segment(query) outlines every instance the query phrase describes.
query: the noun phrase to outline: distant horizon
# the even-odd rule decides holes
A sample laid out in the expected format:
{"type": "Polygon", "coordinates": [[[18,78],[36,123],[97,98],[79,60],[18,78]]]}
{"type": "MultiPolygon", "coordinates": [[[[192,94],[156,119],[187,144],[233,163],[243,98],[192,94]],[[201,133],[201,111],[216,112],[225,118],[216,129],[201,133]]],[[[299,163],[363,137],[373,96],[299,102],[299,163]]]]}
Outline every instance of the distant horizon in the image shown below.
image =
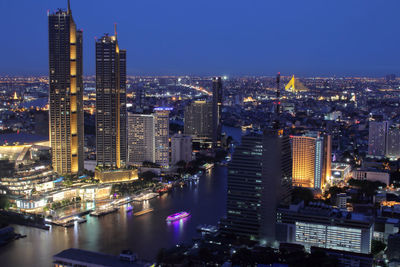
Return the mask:
{"type": "MultiPolygon", "coordinates": [[[[156,75],[141,74],[143,75],[136,74],[138,75],[127,74],[127,78],[140,77],[152,77],[156,78],[163,77],[167,78],[190,77],[210,78],[219,76],[222,77],[226,76],[228,80],[231,78],[276,78],[276,74],[272,75],[215,75],[209,74],[211,75],[202,75],[192,74],[194,75],[185,74],[179,75],[181,74],[162,75],[164,74],[156,75]]],[[[384,79],[388,75],[392,75],[392,74],[396,75],[396,79],[400,79],[400,76],[394,73],[388,73],[384,75],[380,76],[340,76],[336,75],[328,76],[317,75],[313,76],[300,76],[295,74],[290,74],[286,75],[281,73],[281,78],[290,78],[294,75],[295,78],[306,79],[313,79],[317,78],[326,79],[332,78],[339,79],[353,79],[351,78],[358,79],[362,78],[369,79],[367,78],[376,79],[384,79]]],[[[28,75],[30,74],[22,75],[4,75],[0,72],[0,78],[33,78],[31,77],[40,78],[48,78],[48,74],[46,75],[42,74],[36,75],[28,75]]],[[[84,73],[83,78],[92,77],[96,74],[85,75],[84,73]]]]}
{"type": "MultiPolygon", "coordinates": [[[[397,33],[397,11],[400,7],[399,0],[388,0],[384,1],[364,0],[326,2],[315,0],[305,2],[296,0],[272,1],[255,0],[250,3],[232,0],[194,2],[179,0],[168,2],[160,0],[140,1],[116,0],[91,0],[81,1],[71,0],[71,9],[76,25],[84,30],[84,73],[94,74],[94,38],[102,36],[106,32],[113,32],[114,23],[118,24],[118,36],[120,47],[127,50],[127,71],[129,75],[146,76],[240,76],[272,76],[279,71],[300,77],[382,77],[388,74],[400,75],[400,55],[398,48],[400,37],[397,33]]],[[[0,43],[0,50],[5,51],[0,66],[0,75],[23,76],[46,76],[48,71],[48,37],[47,12],[67,8],[67,0],[17,0],[15,1],[1,1],[0,6],[0,22],[8,27],[3,28],[3,36],[7,36],[7,42],[0,43]]]]}

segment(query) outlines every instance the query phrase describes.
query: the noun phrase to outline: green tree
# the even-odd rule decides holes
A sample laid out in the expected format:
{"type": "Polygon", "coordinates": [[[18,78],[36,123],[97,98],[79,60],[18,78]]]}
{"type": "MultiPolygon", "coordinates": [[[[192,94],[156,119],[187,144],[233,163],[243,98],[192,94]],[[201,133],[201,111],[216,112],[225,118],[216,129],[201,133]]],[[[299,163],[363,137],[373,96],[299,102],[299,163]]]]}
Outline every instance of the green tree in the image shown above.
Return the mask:
{"type": "Polygon", "coordinates": [[[371,253],[375,255],[384,250],[386,247],[385,243],[382,242],[377,240],[372,240],[371,247],[371,253]]]}
{"type": "Polygon", "coordinates": [[[10,207],[10,203],[8,197],[5,195],[0,195],[0,209],[4,209],[5,210],[9,208],[10,207]]]}

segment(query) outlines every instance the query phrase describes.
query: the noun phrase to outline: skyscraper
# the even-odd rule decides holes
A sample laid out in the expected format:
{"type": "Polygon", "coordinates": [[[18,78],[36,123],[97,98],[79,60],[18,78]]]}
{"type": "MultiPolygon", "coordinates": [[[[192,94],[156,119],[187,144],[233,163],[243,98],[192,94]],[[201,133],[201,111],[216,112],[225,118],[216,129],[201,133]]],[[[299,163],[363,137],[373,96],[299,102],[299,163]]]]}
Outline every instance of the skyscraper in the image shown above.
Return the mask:
{"type": "Polygon", "coordinates": [[[153,114],[137,114],[129,113],[128,118],[129,131],[128,138],[128,157],[131,164],[139,165],[146,161],[156,163],[163,167],[168,167],[169,163],[169,116],[170,108],[155,108],[153,114]]]}
{"type": "Polygon", "coordinates": [[[325,183],[327,178],[331,176],[330,172],[331,168],[331,139],[330,135],[324,135],[317,132],[311,132],[301,136],[291,136],[292,145],[293,167],[293,185],[296,186],[314,188],[322,189],[325,183]]]}
{"type": "Polygon", "coordinates": [[[141,165],[145,161],[155,162],[154,135],[154,116],[151,114],[140,114],[128,113],[128,125],[129,129],[128,136],[128,160],[130,164],[141,165]]]}
{"type": "Polygon", "coordinates": [[[393,126],[389,128],[387,136],[387,147],[386,156],[395,159],[400,158],[400,129],[397,127],[399,126],[393,126]]]}
{"type": "Polygon", "coordinates": [[[69,3],[67,11],[59,9],[54,13],[48,15],[49,49],[49,135],[52,152],[52,166],[57,173],[64,174],[71,174],[78,173],[83,170],[84,151],[83,153],[84,142],[83,99],[82,60],[82,31],[76,29],[69,3]]]}
{"type": "Polygon", "coordinates": [[[292,166],[291,156],[290,141],[288,136],[282,134],[282,130],[267,130],[262,134],[252,133],[242,138],[241,145],[236,148],[231,162],[228,169],[227,213],[226,220],[222,222],[222,233],[230,235],[240,236],[256,240],[265,240],[272,243],[275,239],[275,232],[276,212],[279,205],[290,203],[292,166]]]}
{"type": "Polygon", "coordinates": [[[213,133],[213,107],[211,103],[204,101],[195,101],[185,107],[184,118],[184,134],[192,136],[194,140],[198,140],[202,142],[208,142],[212,141],[213,133]]]}
{"type": "Polygon", "coordinates": [[[158,164],[163,167],[169,167],[169,118],[170,108],[154,108],[154,122],[155,154],[155,158],[154,162],[158,164]]]}
{"type": "Polygon", "coordinates": [[[213,146],[214,148],[220,146],[221,140],[222,124],[221,124],[222,102],[223,95],[222,88],[222,82],[221,77],[214,77],[212,83],[213,96],[212,105],[212,109],[213,125],[212,123],[213,131],[213,146]]]}
{"type": "Polygon", "coordinates": [[[180,161],[184,161],[187,163],[191,161],[192,159],[192,137],[187,135],[183,135],[178,133],[178,134],[173,135],[171,138],[171,164],[175,164],[180,161]]]}
{"type": "Polygon", "coordinates": [[[106,35],[96,41],[96,153],[98,166],[119,168],[125,165],[127,156],[126,97],[126,50],[120,50],[119,48],[116,31],[114,36],[110,36],[106,35]]]}
{"type": "Polygon", "coordinates": [[[369,157],[370,156],[377,157],[384,157],[386,153],[387,139],[388,128],[389,124],[388,121],[379,122],[375,121],[370,121],[369,126],[368,152],[369,157]]]}

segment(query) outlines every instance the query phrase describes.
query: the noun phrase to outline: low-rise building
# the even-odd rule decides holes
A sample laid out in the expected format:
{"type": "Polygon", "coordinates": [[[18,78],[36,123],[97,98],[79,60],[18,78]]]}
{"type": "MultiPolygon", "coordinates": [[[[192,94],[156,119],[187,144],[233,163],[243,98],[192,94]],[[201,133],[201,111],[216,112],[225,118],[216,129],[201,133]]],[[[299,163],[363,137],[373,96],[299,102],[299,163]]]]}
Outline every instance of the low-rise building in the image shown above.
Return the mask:
{"type": "Polygon", "coordinates": [[[374,169],[359,169],[361,168],[354,170],[353,171],[352,177],[357,180],[365,180],[374,182],[375,181],[383,183],[387,185],[391,184],[390,183],[390,176],[388,172],[379,171],[374,169]]]}
{"type": "Polygon", "coordinates": [[[308,251],[312,246],[338,250],[369,254],[371,251],[371,241],[373,233],[373,219],[358,213],[353,213],[339,210],[322,203],[311,203],[306,207],[303,201],[288,208],[279,208],[277,214],[277,239],[281,242],[289,242],[304,245],[308,251]]]}

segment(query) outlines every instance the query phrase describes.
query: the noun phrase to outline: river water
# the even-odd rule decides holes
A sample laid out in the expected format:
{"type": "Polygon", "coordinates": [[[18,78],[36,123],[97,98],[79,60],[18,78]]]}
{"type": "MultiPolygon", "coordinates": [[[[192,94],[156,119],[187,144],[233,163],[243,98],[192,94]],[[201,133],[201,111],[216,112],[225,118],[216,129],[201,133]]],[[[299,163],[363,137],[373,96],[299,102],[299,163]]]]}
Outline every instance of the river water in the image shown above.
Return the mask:
{"type": "MultiPolygon", "coordinates": [[[[48,231],[24,226],[14,225],[16,233],[28,235],[26,238],[16,240],[0,248],[0,266],[52,266],[52,256],[63,250],[71,247],[118,255],[123,249],[129,249],[138,254],[139,258],[147,260],[154,260],[160,248],[170,248],[178,244],[191,242],[192,238],[198,236],[196,227],[201,224],[207,224],[216,225],[219,219],[225,215],[226,201],[227,167],[216,166],[209,172],[202,176],[197,184],[191,183],[181,188],[175,188],[170,192],[154,199],[141,203],[135,203],[133,212],[127,213],[124,206],[117,213],[109,214],[99,218],[86,216],[87,222],[70,228],[66,228],[54,226],[48,231]],[[166,223],[165,218],[169,215],[180,211],[187,211],[191,213],[191,217],[172,223],[166,223]],[[154,208],[153,212],[136,217],[132,214],[144,208],[154,208]]],[[[224,130],[240,143],[240,129],[225,127],[224,130]]]]}
{"type": "Polygon", "coordinates": [[[69,228],[65,228],[53,226],[49,231],[22,226],[14,226],[17,233],[26,234],[26,238],[14,241],[4,247],[0,247],[0,266],[51,266],[52,256],[65,249],[72,247],[112,254],[119,254],[122,249],[130,249],[137,253],[139,257],[148,260],[155,259],[156,255],[160,248],[168,248],[183,242],[189,242],[197,235],[196,228],[199,224],[211,224],[216,225],[219,219],[225,214],[226,196],[226,167],[215,167],[211,172],[203,176],[197,184],[191,183],[181,188],[175,188],[170,192],[154,199],[141,203],[135,203],[133,212],[127,213],[124,206],[116,213],[103,216],[99,218],[86,216],[88,222],[69,228]],[[166,223],[165,219],[168,215],[180,211],[187,211],[192,214],[189,218],[171,223],[166,223]],[[135,217],[132,213],[148,207],[154,208],[153,212],[135,217]]]}

